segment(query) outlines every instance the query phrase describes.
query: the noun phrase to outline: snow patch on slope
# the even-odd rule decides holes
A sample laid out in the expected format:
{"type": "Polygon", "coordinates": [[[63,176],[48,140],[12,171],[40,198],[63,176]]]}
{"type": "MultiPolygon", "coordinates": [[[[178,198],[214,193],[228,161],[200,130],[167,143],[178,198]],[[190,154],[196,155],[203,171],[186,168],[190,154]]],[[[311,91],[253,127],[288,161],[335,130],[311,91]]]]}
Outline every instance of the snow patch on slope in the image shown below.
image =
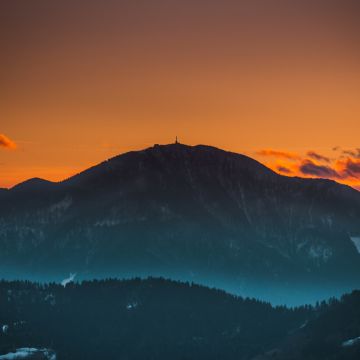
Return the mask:
{"type": "Polygon", "coordinates": [[[342,343],[342,346],[345,347],[349,347],[360,344],[360,337],[358,337],[356,338],[347,340],[342,343]]]}
{"type": "Polygon", "coordinates": [[[9,353],[4,355],[0,355],[0,360],[7,360],[28,359],[35,359],[52,360],[56,360],[56,355],[54,351],[47,349],[25,348],[18,348],[15,352],[11,352],[9,353]]]}
{"type": "Polygon", "coordinates": [[[62,286],[66,287],[66,285],[74,281],[75,277],[76,277],[76,273],[70,273],[69,277],[63,280],[61,283],[62,286]]]}
{"type": "Polygon", "coordinates": [[[137,302],[133,302],[126,305],[126,307],[127,310],[133,310],[137,308],[138,307],[138,303],[137,302]]]}
{"type": "Polygon", "coordinates": [[[72,204],[73,202],[71,197],[66,197],[66,198],[55,204],[50,207],[50,212],[62,211],[66,211],[72,204]]]}
{"type": "Polygon", "coordinates": [[[360,236],[353,237],[351,236],[350,238],[351,240],[354,244],[358,252],[360,253],[360,236]]]}
{"type": "Polygon", "coordinates": [[[333,256],[331,248],[319,245],[312,245],[309,250],[308,253],[309,257],[313,259],[320,259],[324,262],[326,262],[331,258],[332,254],[333,256]]]}

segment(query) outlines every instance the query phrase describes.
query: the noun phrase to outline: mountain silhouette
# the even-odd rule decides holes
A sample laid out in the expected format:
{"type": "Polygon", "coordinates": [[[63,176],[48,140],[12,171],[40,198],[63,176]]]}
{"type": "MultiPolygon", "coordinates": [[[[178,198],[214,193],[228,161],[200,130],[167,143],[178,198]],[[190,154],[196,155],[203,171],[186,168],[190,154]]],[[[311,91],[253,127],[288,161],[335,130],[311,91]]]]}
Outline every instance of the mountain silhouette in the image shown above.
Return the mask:
{"type": "Polygon", "coordinates": [[[190,280],[239,292],[248,289],[272,292],[274,287],[298,285],[329,288],[357,286],[360,273],[360,256],[353,241],[360,237],[360,193],[349,187],[326,179],[309,179],[281,176],[249,157],[204,145],[190,146],[176,143],[168,145],[157,145],[144,150],[130,152],[117,156],[59,183],[55,183],[40,179],[32,179],[0,193],[0,269],[6,278],[16,277],[45,280],[61,279],[70,272],[76,272],[80,278],[102,277],[165,276],[183,280],[190,280]]]}

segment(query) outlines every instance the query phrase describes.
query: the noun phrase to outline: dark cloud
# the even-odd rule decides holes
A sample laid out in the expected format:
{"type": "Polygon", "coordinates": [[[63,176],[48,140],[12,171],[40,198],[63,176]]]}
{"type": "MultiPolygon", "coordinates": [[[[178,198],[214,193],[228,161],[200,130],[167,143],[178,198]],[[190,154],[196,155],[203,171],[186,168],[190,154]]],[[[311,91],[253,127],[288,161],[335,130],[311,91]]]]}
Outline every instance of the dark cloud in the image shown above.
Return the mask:
{"type": "Polygon", "coordinates": [[[263,156],[275,157],[280,158],[284,158],[290,160],[296,160],[300,159],[300,156],[298,154],[286,151],[282,151],[270,149],[264,149],[259,151],[258,150],[257,154],[263,156]]]}
{"type": "Polygon", "coordinates": [[[292,174],[292,170],[291,170],[288,168],[284,166],[278,166],[277,169],[279,172],[286,174],[292,174]]]}
{"type": "Polygon", "coordinates": [[[313,151],[308,151],[307,154],[307,156],[315,160],[322,162],[330,163],[331,161],[331,159],[327,157],[313,151]]]}
{"type": "Polygon", "coordinates": [[[356,178],[360,177],[360,161],[351,159],[348,159],[344,164],[345,166],[343,172],[345,176],[355,177],[356,178]]]}
{"type": "Polygon", "coordinates": [[[16,149],[17,146],[16,143],[3,134],[0,134],[0,147],[3,147],[9,149],[16,149]]]}
{"type": "Polygon", "coordinates": [[[349,156],[356,159],[360,159],[360,148],[356,148],[358,149],[350,150],[343,150],[342,153],[343,155],[348,156],[349,156]]]}
{"type": "Polygon", "coordinates": [[[323,165],[319,165],[315,164],[312,160],[308,159],[304,159],[306,160],[303,160],[299,168],[302,174],[325,178],[340,178],[340,176],[337,172],[336,170],[335,170],[329,166],[323,165]]]}

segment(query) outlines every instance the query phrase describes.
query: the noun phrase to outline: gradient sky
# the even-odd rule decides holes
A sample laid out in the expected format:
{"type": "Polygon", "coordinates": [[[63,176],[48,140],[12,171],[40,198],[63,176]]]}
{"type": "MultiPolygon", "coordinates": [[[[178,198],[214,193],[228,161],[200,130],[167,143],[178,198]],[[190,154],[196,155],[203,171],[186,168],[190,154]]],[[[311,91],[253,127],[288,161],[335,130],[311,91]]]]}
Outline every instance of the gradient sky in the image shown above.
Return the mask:
{"type": "Polygon", "coordinates": [[[0,6],[0,187],[8,187],[34,176],[55,180],[60,180],[118,153],[146,147],[156,143],[170,143],[178,134],[181,142],[189,144],[208,144],[254,157],[281,173],[291,175],[328,177],[360,188],[360,2],[356,0],[239,0],[235,1],[212,0],[2,0],[0,6]]]}

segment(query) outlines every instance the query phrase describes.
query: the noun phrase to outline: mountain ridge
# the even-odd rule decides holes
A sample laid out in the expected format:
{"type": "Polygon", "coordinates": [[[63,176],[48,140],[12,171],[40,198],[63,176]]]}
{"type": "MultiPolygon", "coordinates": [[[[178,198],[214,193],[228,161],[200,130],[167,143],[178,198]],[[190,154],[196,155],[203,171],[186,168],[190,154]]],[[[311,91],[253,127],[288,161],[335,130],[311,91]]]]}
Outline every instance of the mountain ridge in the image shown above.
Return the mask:
{"type": "Polygon", "coordinates": [[[346,188],[359,192],[358,190],[348,185],[339,183],[335,180],[323,178],[313,178],[294,176],[289,176],[277,173],[263,164],[259,161],[249,156],[239,153],[232,151],[222,149],[214,146],[201,144],[194,145],[190,145],[179,143],[170,143],[168,144],[155,144],[152,146],[145,148],[141,150],[133,150],[121,153],[101,162],[83,170],[79,173],[73,175],[67,178],[57,181],[52,181],[36,177],[30,178],[26,180],[16,184],[9,188],[0,188],[0,190],[11,190],[15,189],[20,186],[21,187],[26,184],[31,183],[36,181],[40,183],[41,182],[55,184],[62,184],[67,182],[73,178],[81,175],[97,168],[109,162],[111,162],[123,156],[129,156],[133,154],[142,153],[148,152],[157,149],[165,148],[171,149],[180,148],[189,150],[190,149],[206,149],[214,151],[218,151],[231,156],[238,156],[244,159],[250,160],[278,176],[286,178],[309,180],[310,181],[318,181],[331,183],[335,183],[346,188]]]}

